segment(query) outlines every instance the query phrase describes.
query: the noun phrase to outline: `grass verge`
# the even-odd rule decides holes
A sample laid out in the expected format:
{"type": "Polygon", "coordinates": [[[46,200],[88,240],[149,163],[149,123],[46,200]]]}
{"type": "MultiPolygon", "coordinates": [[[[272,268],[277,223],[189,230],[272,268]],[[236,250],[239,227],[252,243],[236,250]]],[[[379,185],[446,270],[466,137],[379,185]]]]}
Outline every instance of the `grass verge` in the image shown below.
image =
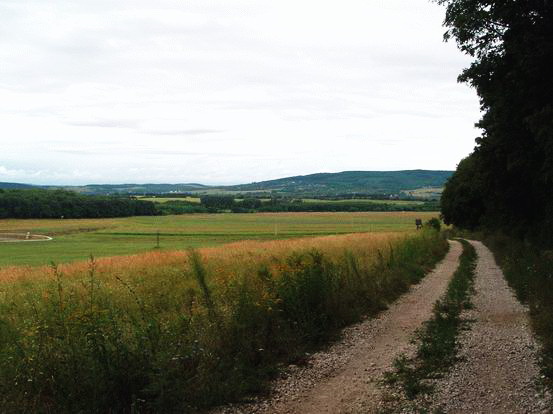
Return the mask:
{"type": "Polygon", "coordinates": [[[364,315],[376,313],[421,279],[447,252],[447,243],[436,230],[424,230],[412,236],[357,236],[305,241],[307,248],[298,241],[290,242],[294,249],[286,249],[282,241],[268,246],[283,245],[281,249],[262,250],[254,245],[236,254],[226,249],[208,255],[191,252],[188,256],[156,254],[130,258],[129,266],[110,266],[108,261],[90,260],[86,268],[53,266],[47,273],[0,284],[0,412],[191,412],[218,404],[238,400],[263,390],[280,365],[303,359],[306,352],[328,341],[343,327],[364,315]]]}
{"type": "Polygon", "coordinates": [[[523,303],[528,305],[532,327],[541,344],[540,357],[540,366],[545,384],[553,393],[553,251],[540,250],[533,246],[509,237],[497,234],[484,237],[485,244],[491,249],[509,284],[515,291],[519,300],[523,303]]]}
{"type": "Polygon", "coordinates": [[[430,393],[432,388],[428,381],[440,377],[454,364],[457,358],[458,346],[457,338],[460,331],[467,322],[461,315],[463,311],[471,306],[470,297],[473,293],[474,273],[476,257],[475,249],[466,240],[460,240],[463,245],[463,252],[460,258],[460,263],[450,282],[443,298],[436,302],[433,311],[433,315],[416,334],[415,341],[418,345],[417,351],[414,357],[410,358],[404,355],[395,360],[393,371],[385,375],[385,383],[400,388],[402,397],[412,401],[421,394],[430,393]]]}

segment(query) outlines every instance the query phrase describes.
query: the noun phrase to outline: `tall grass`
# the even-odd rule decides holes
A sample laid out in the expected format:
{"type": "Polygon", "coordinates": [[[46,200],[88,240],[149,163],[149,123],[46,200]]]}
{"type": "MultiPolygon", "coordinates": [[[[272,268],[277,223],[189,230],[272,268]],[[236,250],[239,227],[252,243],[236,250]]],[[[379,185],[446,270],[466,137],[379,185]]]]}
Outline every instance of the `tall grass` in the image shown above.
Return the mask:
{"type": "Polygon", "coordinates": [[[515,291],[520,301],[528,305],[532,326],[542,344],[541,355],[541,369],[548,387],[553,391],[553,251],[543,251],[533,246],[508,237],[496,234],[485,238],[485,242],[493,252],[498,263],[502,269],[509,284],[515,291]]]}
{"type": "Polygon", "coordinates": [[[87,263],[19,270],[12,268],[13,275],[4,273],[0,280],[0,412],[188,412],[240,398],[262,390],[280,364],[300,360],[307,351],[327,341],[345,325],[383,308],[421,278],[447,251],[447,243],[437,232],[426,230],[413,236],[383,235],[357,235],[281,242],[237,244],[232,248],[207,249],[187,253],[154,253],[126,258],[91,260],[87,263]]]}

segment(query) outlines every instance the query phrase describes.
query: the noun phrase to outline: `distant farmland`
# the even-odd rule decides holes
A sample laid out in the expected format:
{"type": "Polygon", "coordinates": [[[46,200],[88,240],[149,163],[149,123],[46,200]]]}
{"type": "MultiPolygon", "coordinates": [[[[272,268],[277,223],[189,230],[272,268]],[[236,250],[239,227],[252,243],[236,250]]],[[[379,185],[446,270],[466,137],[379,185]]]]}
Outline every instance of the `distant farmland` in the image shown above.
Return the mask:
{"type": "Polygon", "coordinates": [[[91,254],[98,257],[125,255],[149,251],[156,247],[158,231],[161,250],[179,250],[191,247],[206,247],[244,240],[268,240],[367,232],[413,232],[415,218],[426,220],[438,214],[434,212],[364,212],[360,213],[273,213],[251,214],[206,214],[105,219],[55,220],[0,220],[0,233],[31,233],[53,236],[53,241],[34,243],[3,243],[0,266],[25,264],[40,265],[53,261],[63,263],[85,259],[91,254]]]}
{"type": "Polygon", "coordinates": [[[196,203],[200,203],[200,198],[198,197],[187,196],[185,197],[139,197],[140,200],[161,203],[179,201],[196,203]]]}
{"type": "Polygon", "coordinates": [[[301,200],[305,203],[322,204],[356,204],[360,205],[367,204],[387,204],[401,206],[411,206],[422,205],[426,202],[422,201],[403,200],[385,199],[381,200],[377,199],[343,199],[337,200],[315,199],[311,199],[307,198],[301,200]]]}
{"type": "MultiPolygon", "coordinates": [[[[358,205],[373,204],[385,204],[407,206],[423,205],[424,201],[405,200],[383,199],[339,199],[335,200],[327,199],[304,198],[300,200],[304,203],[319,204],[354,204],[358,205]]],[[[195,203],[200,203],[200,197],[189,196],[183,197],[155,197],[139,197],[140,200],[160,203],[164,203],[176,201],[181,201],[195,203]]],[[[260,198],[261,201],[266,202],[270,200],[269,198],[260,198]]],[[[234,201],[240,202],[241,198],[234,201]]]]}

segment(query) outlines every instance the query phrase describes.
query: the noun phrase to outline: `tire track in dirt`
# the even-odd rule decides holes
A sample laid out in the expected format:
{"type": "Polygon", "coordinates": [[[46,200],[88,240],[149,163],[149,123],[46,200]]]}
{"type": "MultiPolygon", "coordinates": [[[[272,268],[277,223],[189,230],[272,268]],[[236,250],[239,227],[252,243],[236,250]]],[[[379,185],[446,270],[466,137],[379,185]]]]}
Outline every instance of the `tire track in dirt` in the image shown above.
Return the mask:
{"type": "Polygon", "coordinates": [[[413,353],[415,347],[410,342],[416,329],[425,321],[430,318],[434,303],[444,294],[447,285],[458,265],[462,247],[460,243],[451,241],[450,250],[442,262],[417,285],[374,319],[370,319],[345,329],[341,340],[326,350],[312,355],[308,362],[308,366],[291,368],[283,377],[276,381],[269,399],[262,399],[254,403],[225,407],[214,411],[214,413],[276,413],[280,414],[359,413],[368,413],[377,412],[380,406],[381,390],[378,384],[384,372],[391,370],[393,362],[401,353],[413,353]]]}
{"type": "Polygon", "coordinates": [[[537,390],[536,384],[539,374],[536,354],[539,348],[532,334],[526,308],[520,304],[509,287],[490,250],[479,241],[469,241],[475,248],[478,256],[475,285],[476,293],[473,298],[474,309],[467,312],[464,316],[474,320],[469,330],[462,332],[460,339],[460,360],[446,377],[436,383],[436,389],[433,398],[433,408],[448,413],[550,413],[548,398],[537,390]]]}

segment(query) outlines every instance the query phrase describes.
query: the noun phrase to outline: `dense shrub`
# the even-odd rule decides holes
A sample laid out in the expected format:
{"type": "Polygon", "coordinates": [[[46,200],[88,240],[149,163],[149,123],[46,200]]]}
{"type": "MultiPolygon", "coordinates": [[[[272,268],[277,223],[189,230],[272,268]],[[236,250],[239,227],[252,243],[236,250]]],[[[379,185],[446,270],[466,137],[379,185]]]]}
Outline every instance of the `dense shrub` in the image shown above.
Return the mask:
{"type": "Polygon", "coordinates": [[[424,224],[428,227],[433,229],[437,231],[440,231],[441,229],[441,223],[439,219],[434,217],[430,219],[424,224]]]}

